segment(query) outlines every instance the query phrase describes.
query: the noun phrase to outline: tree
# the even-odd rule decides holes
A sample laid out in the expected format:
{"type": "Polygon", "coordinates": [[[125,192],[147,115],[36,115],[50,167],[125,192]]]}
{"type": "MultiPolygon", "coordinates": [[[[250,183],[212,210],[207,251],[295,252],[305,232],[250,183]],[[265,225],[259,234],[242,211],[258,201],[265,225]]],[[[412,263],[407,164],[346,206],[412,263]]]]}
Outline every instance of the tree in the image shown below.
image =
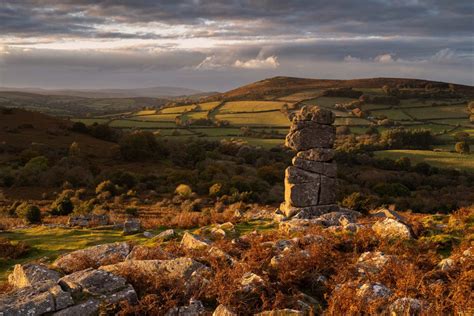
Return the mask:
{"type": "Polygon", "coordinates": [[[81,155],[81,150],[79,144],[76,142],[74,142],[70,145],[69,150],[69,156],[76,157],[80,157],[81,155]]]}
{"type": "Polygon", "coordinates": [[[461,142],[456,143],[455,147],[455,151],[458,153],[463,154],[469,154],[470,152],[470,148],[469,144],[465,141],[461,141],[461,142]]]}

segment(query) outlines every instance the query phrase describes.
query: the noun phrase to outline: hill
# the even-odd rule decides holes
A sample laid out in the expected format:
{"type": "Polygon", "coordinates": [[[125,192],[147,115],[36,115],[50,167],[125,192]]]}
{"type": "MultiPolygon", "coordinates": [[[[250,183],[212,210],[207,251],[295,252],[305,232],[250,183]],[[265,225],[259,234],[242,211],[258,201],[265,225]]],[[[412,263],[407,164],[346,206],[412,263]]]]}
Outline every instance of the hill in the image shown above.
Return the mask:
{"type": "MultiPolygon", "coordinates": [[[[362,89],[375,88],[382,88],[385,84],[392,87],[401,86],[417,89],[423,89],[428,85],[442,88],[447,87],[449,83],[415,79],[393,78],[374,78],[362,79],[340,80],[312,79],[280,76],[266,79],[240,87],[210,98],[231,99],[236,99],[259,98],[265,99],[274,98],[293,93],[316,89],[350,88],[349,87],[362,89]]],[[[471,97],[474,97],[474,87],[463,85],[453,84],[454,88],[458,91],[471,97]]]]}
{"type": "Polygon", "coordinates": [[[158,86],[156,87],[128,89],[52,89],[30,88],[15,88],[9,87],[0,88],[0,91],[14,91],[23,92],[46,95],[70,96],[92,98],[127,98],[136,97],[159,98],[167,98],[184,96],[202,94],[206,92],[193,89],[177,87],[158,86]]]}

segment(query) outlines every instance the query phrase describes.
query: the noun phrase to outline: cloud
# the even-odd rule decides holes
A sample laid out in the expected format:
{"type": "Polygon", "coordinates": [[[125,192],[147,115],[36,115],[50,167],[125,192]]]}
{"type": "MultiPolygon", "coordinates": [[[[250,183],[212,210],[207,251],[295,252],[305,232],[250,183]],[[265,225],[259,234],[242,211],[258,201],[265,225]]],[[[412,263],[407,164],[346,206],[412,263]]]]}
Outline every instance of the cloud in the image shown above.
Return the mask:
{"type": "Polygon", "coordinates": [[[396,61],[393,58],[392,54],[390,54],[386,53],[388,54],[383,54],[379,55],[374,58],[374,61],[380,63],[392,63],[396,61]]]}
{"type": "Polygon", "coordinates": [[[351,63],[354,62],[361,62],[361,59],[356,57],[350,56],[352,55],[348,55],[344,57],[344,61],[347,62],[351,63]]]}
{"type": "Polygon", "coordinates": [[[276,56],[271,56],[264,59],[259,59],[259,58],[247,60],[247,61],[236,60],[233,66],[237,68],[256,69],[275,69],[279,67],[280,65],[276,56]]]}

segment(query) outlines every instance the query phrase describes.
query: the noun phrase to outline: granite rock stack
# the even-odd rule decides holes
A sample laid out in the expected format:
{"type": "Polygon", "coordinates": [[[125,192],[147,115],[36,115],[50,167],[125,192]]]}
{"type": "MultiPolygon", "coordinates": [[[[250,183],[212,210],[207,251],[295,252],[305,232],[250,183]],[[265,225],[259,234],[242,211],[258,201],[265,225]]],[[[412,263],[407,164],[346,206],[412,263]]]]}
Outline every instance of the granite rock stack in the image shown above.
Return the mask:
{"type": "Polygon", "coordinates": [[[314,106],[305,106],[293,116],[290,130],[287,136],[285,145],[298,152],[292,161],[292,165],[285,170],[285,202],[281,204],[280,209],[287,218],[296,215],[308,218],[335,211],[339,209],[336,203],[336,182],[337,166],[334,160],[334,152],[333,147],[335,139],[334,114],[330,111],[314,106]]]}

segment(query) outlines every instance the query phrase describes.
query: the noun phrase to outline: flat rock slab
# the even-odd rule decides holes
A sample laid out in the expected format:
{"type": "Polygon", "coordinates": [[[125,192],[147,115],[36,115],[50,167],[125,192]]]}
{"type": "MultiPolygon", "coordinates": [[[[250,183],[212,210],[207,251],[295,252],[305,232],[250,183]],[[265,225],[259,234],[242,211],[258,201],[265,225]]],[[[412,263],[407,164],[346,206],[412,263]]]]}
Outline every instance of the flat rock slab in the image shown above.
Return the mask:
{"type": "Polygon", "coordinates": [[[334,178],[330,178],[325,176],[321,176],[321,187],[320,191],[318,204],[325,205],[334,204],[336,201],[336,196],[337,180],[334,178]]]}
{"type": "Polygon", "coordinates": [[[129,260],[119,263],[100,267],[101,270],[107,271],[116,274],[120,274],[120,271],[129,271],[134,270],[144,274],[154,275],[158,274],[166,277],[185,280],[191,277],[193,273],[202,269],[206,269],[204,265],[190,258],[183,257],[169,260],[129,260]]]}
{"type": "MultiPolygon", "coordinates": [[[[133,248],[127,242],[118,242],[116,243],[104,244],[79,250],[69,253],[58,258],[52,265],[67,273],[71,273],[77,271],[78,263],[82,263],[81,265],[87,264],[89,262],[89,267],[97,267],[101,265],[110,264],[125,260],[133,248]]],[[[78,269],[82,269],[85,267],[81,267],[78,269]]]]}
{"type": "Polygon", "coordinates": [[[63,291],[59,285],[52,285],[49,281],[41,283],[41,282],[35,284],[35,286],[28,286],[2,296],[0,296],[0,315],[5,316],[41,315],[54,312],[74,304],[74,302],[70,293],[63,291]]]}
{"type": "Polygon", "coordinates": [[[301,121],[296,125],[292,125],[289,133],[286,137],[285,145],[288,147],[298,151],[308,150],[314,148],[332,148],[336,137],[335,134],[335,127],[330,125],[324,125],[314,124],[313,122],[301,121]]]}
{"type": "Polygon", "coordinates": [[[105,296],[122,291],[129,286],[124,278],[113,274],[103,270],[89,269],[76,272],[61,278],[58,282],[62,287],[72,293],[77,293],[81,292],[96,296],[105,296]]]}
{"type": "Polygon", "coordinates": [[[298,166],[291,166],[285,169],[285,179],[290,183],[294,184],[314,182],[319,182],[321,178],[319,174],[313,173],[302,169],[297,167],[298,166]]]}
{"type": "Polygon", "coordinates": [[[314,173],[323,175],[328,177],[335,178],[337,175],[337,166],[336,162],[322,162],[307,160],[300,158],[296,156],[292,160],[293,166],[306,171],[314,173]]]}
{"type": "Polygon", "coordinates": [[[15,287],[20,288],[31,286],[39,282],[46,282],[48,281],[54,284],[60,279],[62,275],[58,272],[50,269],[43,265],[31,263],[23,264],[24,265],[19,264],[15,265],[12,273],[8,277],[8,282],[15,287]]]}
{"type": "Polygon", "coordinates": [[[287,217],[291,217],[295,216],[297,218],[301,219],[305,219],[314,218],[326,213],[330,212],[339,211],[339,207],[337,204],[325,205],[319,205],[304,207],[297,207],[285,202],[280,204],[279,210],[287,217]]]}
{"type": "Polygon", "coordinates": [[[182,238],[181,242],[181,246],[188,249],[197,250],[202,250],[207,248],[210,247],[210,242],[204,238],[190,233],[186,231],[182,238]]]}
{"type": "Polygon", "coordinates": [[[302,207],[318,205],[319,199],[320,182],[319,181],[304,183],[299,183],[297,184],[291,183],[285,178],[285,201],[290,205],[297,207],[302,207]]]}
{"type": "Polygon", "coordinates": [[[334,149],[326,148],[313,148],[307,150],[301,151],[297,153],[296,157],[306,160],[324,162],[332,161],[334,159],[335,153],[334,149]]]}

